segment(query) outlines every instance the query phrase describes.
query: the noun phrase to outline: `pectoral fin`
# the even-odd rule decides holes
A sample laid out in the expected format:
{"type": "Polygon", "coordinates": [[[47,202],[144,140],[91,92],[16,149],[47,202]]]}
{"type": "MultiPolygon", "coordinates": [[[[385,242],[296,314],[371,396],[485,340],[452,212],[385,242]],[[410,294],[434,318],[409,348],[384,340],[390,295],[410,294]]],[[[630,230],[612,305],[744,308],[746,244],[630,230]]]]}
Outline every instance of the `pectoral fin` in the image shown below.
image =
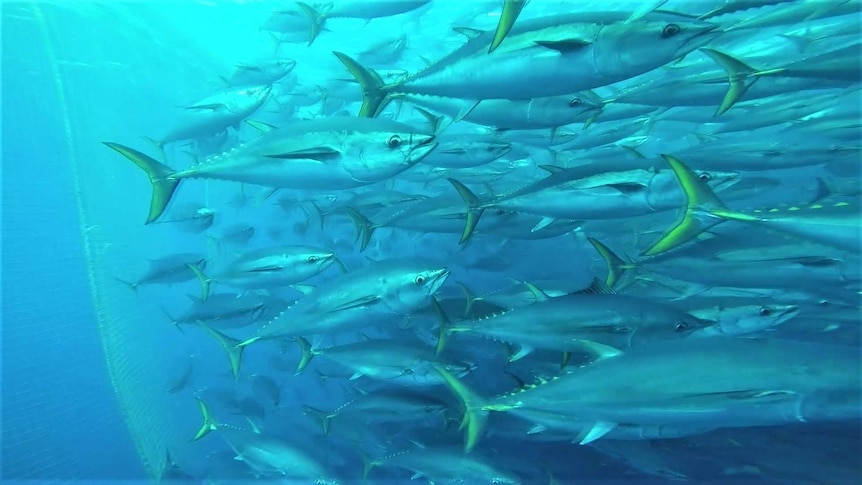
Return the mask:
{"type": "Polygon", "coordinates": [[[628,195],[644,192],[647,188],[645,185],[637,183],[619,183],[617,184],[608,184],[607,187],[610,187],[618,191],[623,194],[628,195]]]}
{"type": "Polygon", "coordinates": [[[368,306],[376,303],[382,299],[378,296],[370,295],[346,302],[334,307],[327,309],[328,312],[333,312],[342,311],[353,308],[364,306],[368,306]]]}
{"type": "Polygon", "coordinates": [[[601,438],[614,429],[617,425],[616,423],[600,421],[595,423],[586,436],[578,443],[582,445],[590,443],[597,440],[601,438]]]}
{"type": "Polygon", "coordinates": [[[213,104],[204,104],[191,106],[184,108],[190,110],[213,110],[213,111],[221,109],[227,109],[226,105],[222,103],[215,103],[213,104]]]}
{"type": "Polygon", "coordinates": [[[560,52],[562,54],[572,53],[583,49],[591,44],[591,42],[578,39],[567,39],[563,40],[559,40],[553,41],[549,40],[543,41],[534,41],[537,45],[560,52]]]}
{"type": "Polygon", "coordinates": [[[264,155],[268,158],[285,159],[313,159],[322,162],[326,162],[334,160],[339,156],[340,152],[330,147],[320,146],[322,147],[312,147],[307,149],[297,150],[289,152],[264,155]]]}

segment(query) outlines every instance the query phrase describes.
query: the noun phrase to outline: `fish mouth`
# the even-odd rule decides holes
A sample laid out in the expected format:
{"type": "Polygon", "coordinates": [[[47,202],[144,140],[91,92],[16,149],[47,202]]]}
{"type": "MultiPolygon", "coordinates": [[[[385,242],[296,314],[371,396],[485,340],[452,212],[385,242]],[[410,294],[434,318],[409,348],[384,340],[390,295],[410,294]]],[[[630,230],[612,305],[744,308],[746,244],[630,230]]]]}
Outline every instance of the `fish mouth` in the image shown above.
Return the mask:
{"type": "Polygon", "coordinates": [[[779,311],[776,316],[776,320],[778,323],[782,323],[795,317],[799,312],[799,306],[790,304],[792,305],[781,305],[775,306],[779,311]]]}
{"type": "Polygon", "coordinates": [[[419,162],[435,150],[440,145],[435,140],[435,136],[431,135],[417,143],[409,152],[407,157],[409,162],[414,164],[419,162]]]}
{"type": "Polygon", "coordinates": [[[420,141],[415,146],[420,147],[428,145],[432,143],[436,140],[436,136],[434,135],[427,135],[425,139],[420,141]]]}
{"type": "Polygon", "coordinates": [[[676,52],[678,56],[684,53],[688,53],[705,45],[719,37],[724,33],[724,29],[717,32],[715,31],[721,28],[716,24],[708,23],[690,27],[699,30],[680,45],[676,52]]]}
{"type": "Polygon", "coordinates": [[[432,281],[429,283],[430,294],[435,294],[443,284],[446,280],[450,274],[450,270],[444,268],[433,271],[428,278],[432,281]]]}

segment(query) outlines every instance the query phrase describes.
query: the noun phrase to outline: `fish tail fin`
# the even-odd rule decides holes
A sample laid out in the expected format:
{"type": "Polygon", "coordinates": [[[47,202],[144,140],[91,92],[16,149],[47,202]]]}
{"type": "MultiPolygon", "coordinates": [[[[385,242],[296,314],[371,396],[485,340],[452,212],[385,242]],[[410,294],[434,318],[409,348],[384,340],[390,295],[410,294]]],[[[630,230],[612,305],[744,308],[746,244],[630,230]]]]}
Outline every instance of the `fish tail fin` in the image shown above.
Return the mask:
{"type": "Polygon", "coordinates": [[[452,178],[447,179],[464,201],[467,211],[467,215],[464,228],[459,243],[463,245],[467,243],[471,237],[485,209],[481,207],[482,202],[472,191],[460,182],[452,178]]]}
{"type": "Polygon", "coordinates": [[[357,61],[343,53],[334,51],[334,54],[354,77],[360,85],[362,92],[362,104],[358,116],[363,117],[376,117],[386,106],[392,99],[384,82],[377,72],[362,65],[357,61]]]}
{"type": "Polygon", "coordinates": [[[747,64],[725,53],[709,48],[704,47],[700,50],[712,59],[727,73],[728,77],[729,88],[722,102],[718,108],[714,116],[720,116],[729,110],[740,100],[759,77],[770,74],[774,74],[783,71],[780,69],[776,69],[761,71],[756,70],[747,64]]]}
{"type": "Polygon", "coordinates": [[[209,248],[214,249],[214,253],[221,253],[222,248],[220,239],[217,237],[211,235],[207,235],[206,237],[209,248]]]}
{"type": "Polygon", "coordinates": [[[484,429],[489,413],[485,406],[483,399],[466,386],[457,378],[441,367],[437,365],[436,370],[442,377],[447,386],[461,401],[464,405],[465,411],[461,426],[462,429],[466,428],[465,451],[469,453],[476,445],[484,429]]]}
{"type": "Polygon", "coordinates": [[[165,211],[182,179],[176,179],[170,178],[176,173],[173,169],[138,151],[120,144],[109,142],[103,142],[105,145],[123,155],[146,173],[153,188],[150,208],[145,224],[150,224],[156,221],[165,211]]]}
{"type": "Polygon", "coordinates": [[[203,323],[198,324],[203,328],[220,343],[228,355],[232,374],[235,380],[237,379],[241,368],[242,358],[244,347],[241,342],[211,328],[203,323]]]}
{"type": "Polygon", "coordinates": [[[451,321],[446,314],[436,297],[432,296],[431,299],[432,305],[438,318],[439,326],[439,336],[435,351],[435,355],[439,356],[443,351],[445,347],[450,326],[451,326],[451,321]]]}
{"type": "Polygon", "coordinates": [[[281,40],[275,33],[271,32],[270,31],[269,36],[270,40],[273,46],[273,50],[272,54],[273,56],[277,55],[279,51],[282,44],[281,40]]]}
{"type": "Polygon", "coordinates": [[[178,330],[182,333],[184,333],[181,326],[180,327],[180,322],[175,318],[163,307],[161,309],[162,311],[178,330]]]}
{"type": "Polygon", "coordinates": [[[474,306],[476,301],[480,300],[472,290],[464,284],[460,282],[455,282],[461,289],[465,296],[466,304],[464,314],[464,318],[468,318],[474,306]]]}
{"type": "Polygon", "coordinates": [[[294,375],[300,374],[308,365],[311,361],[315,355],[314,350],[309,342],[305,339],[299,336],[296,340],[301,352],[301,357],[297,365],[294,375]]]}
{"type": "Polygon", "coordinates": [[[201,398],[196,398],[203,418],[203,423],[191,441],[196,441],[204,437],[211,431],[217,429],[218,423],[213,419],[209,409],[205,402],[201,398]]]}
{"type": "Polygon", "coordinates": [[[366,480],[372,469],[382,464],[376,460],[372,460],[367,454],[360,450],[359,452],[363,465],[363,480],[366,480]]]}
{"type": "Polygon", "coordinates": [[[319,225],[321,229],[324,229],[326,215],[320,207],[313,201],[309,201],[310,204],[314,210],[314,211],[318,217],[319,225]]]}
{"type": "Polygon", "coordinates": [[[640,256],[653,256],[678,247],[695,238],[707,230],[722,222],[723,214],[730,214],[724,204],[715,194],[709,186],[699,179],[698,175],[680,160],[670,155],[664,154],[662,156],[675,174],[686,198],[686,205],[679,221],[647,249],[642,252],[640,256]]]}
{"type": "Polygon", "coordinates": [[[131,282],[118,278],[115,277],[115,280],[122,283],[126,285],[137,295],[137,291],[138,285],[139,284],[131,282]]]}
{"type": "Polygon", "coordinates": [[[308,46],[312,45],[320,33],[324,30],[327,17],[326,13],[322,13],[313,7],[303,2],[295,2],[300,8],[310,19],[311,23],[308,46]]]}
{"type": "Polygon", "coordinates": [[[360,251],[362,252],[366,249],[377,226],[371,221],[358,211],[355,209],[348,207],[347,210],[348,214],[354,222],[357,231],[356,238],[358,242],[361,238],[360,251]]]}
{"type": "Polygon", "coordinates": [[[201,286],[201,300],[206,301],[211,293],[211,291],[213,280],[204,273],[197,265],[191,264],[187,264],[188,268],[193,272],[200,282],[201,286]]]}
{"type": "Polygon", "coordinates": [[[627,263],[608,247],[603,243],[591,237],[586,237],[606,263],[608,273],[604,283],[610,288],[614,288],[629,271],[633,269],[637,269],[636,263],[632,262],[627,263]]]}
{"type": "Polygon", "coordinates": [[[320,420],[322,431],[324,436],[328,436],[330,428],[332,417],[330,413],[324,411],[310,406],[304,405],[302,410],[307,414],[309,414],[320,420]]]}

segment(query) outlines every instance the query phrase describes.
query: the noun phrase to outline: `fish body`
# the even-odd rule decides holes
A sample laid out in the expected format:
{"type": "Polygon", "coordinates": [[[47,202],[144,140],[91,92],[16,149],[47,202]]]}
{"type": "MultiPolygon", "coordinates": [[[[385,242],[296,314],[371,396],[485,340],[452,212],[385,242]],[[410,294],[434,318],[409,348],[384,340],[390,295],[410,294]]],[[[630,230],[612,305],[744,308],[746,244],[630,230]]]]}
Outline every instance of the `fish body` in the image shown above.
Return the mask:
{"type": "Polygon", "coordinates": [[[585,92],[527,99],[485,99],[470,109],[473,104],[469,100],[417,94],[401,94],[396,98],[454,118],[460,116],[464,121],[504,129],[548,129],[579,122],[585,122],[598,113],[604,105],[585,92]]]}
{"type": "Polygon", "coordinates": [[[228,80],[229,86],[270,85],[280,80],[292,72],[296,65],[296,61],[289,59],[277,59],[247,64],[238,64],[234,72],[228,80]]]}
{"type": "Polygon", "coordinates": [[[369,20],[394,16],[412,11],[429,4],[432,0],[391,0],[370,2],[365,0],[337,0],[324,3],[309,4],[301,2],[296,2],[302,11],[310,22],[310,30],[307,43],[311,45],[318,36],[326,27],[326,21],[331,18],[348,18],[369,20]]]}
{"type": "Polygon", "coordinates": [[[206,260],[203,255],[194,253],[178,253],[150,260],[148,270],[134,282],[128,282],[119,280],[128,285],[134,290],[143,285],[166,284],[180,283],[192,280],[194,277],[194,272],[189,269],[189,265],[194,265],[202,268],[206,268],[206,260]]]}
{"type": "MultiPolygon", "coordinates": [[[[668,210],[678,206],[684,199],[683,192],[679,189],[673,172],[668,170],[638,169],[615,172],[603,172],[591,166],[557,170],[548,177],[525,187],[496,197],[484,203],[465,186],[456,180],[449,179],[465,203],[468,215],[462,235],[462,243],[470,238],[480,218],[487,209],[501,209],[540,216],[544,219],[533,230],[538,230],[548,223],[558,219],[581,220],[630,217],[668,210]]],[[[706,182],[721,186],[733,181],[736,175],[730,173],[715,173],[703,171],[697,174],[706,182]]]]}
{"type": "Polygon", "coordinates": [[[205,421],[193,440],[199,440],[211,431],[218,431],[235,453],[235,460],[244,462],[257,476],[283,477],[288,479],[311,480],[319,484],[333,485],[338,482],[332,480],[324,466],[301,449],[277,438],[260,433],[256,428],[251,431],[230,425],[218,423],[214,420],[205,404],[199,398],[198,400],[205,421]]]}
{"type": "Polygon", "coordinates": [[[567,352],[583,350],[583,341],[592,341],[618,348],[623,348],[685,337],[695,331],[712,325],[713,321],[703,320],[667,304],[640,298],[614,294],[577,293],[553,298],[546,297],[533,304],[513,309],[472,321],[457,322],[446,328],[450,332],[464,332],[493,338],[504,342],[521,345],[522,349],[511,360],[522,357],[535,348],[567,352]]]}
{"type": "Polygon", "coordinates": [[[468,449],[475,445],[489,412],[543,412],[569,415],[596,424],[583,442],[596,441],[618,424],[733,427],[768,426],[804,421],[856,419],[862,414],[862,377],[858,351],[851,347],[769,339],[706,338],[689,340],[685,345],[668,342],[633,348],[624,352],[601,350],[605,357],[591,364],[521,390],[489,400],[482,400],[453,377],[444,375],[450,386],[467,406],[468,449]]]}
{"type": "Polygon", "coordinates": [[[322,272],[337,259],[333,253],[322,249],[304,246],[274,246],[248,252],[234,260],[214,276],[210,277],[198,272],[203,289],[203,299],[209,294],[212,282],[245,289],[262,289],[282,287],[304,281],[322,272]]]}
{"type": "Polygon", "coordinates": [[[428,156],[422,160],[422,164],[438,167],[452,168],[475,167],[487,164],[509,153],[512,148],[512,144],[497,138],[497,137],[479,134],[438,135],[438,147],[428,156]]]}
{"type": "Polygon", "coordinates": [[[255,318],[263,312],[268,303],[268,298],[252,293],[241,295],[230,293],[220,293],[211,295],[205,300],[190,296],[192,303],[188,310],[181,315],[172,319],[175,324],[191,324],[204,323],[214,329],[221,329],[242,327],[253,323],[255,318]]]}
{"type": "Polygon", "coordinates": [[[246,86],[230,89],[202,99],[185,109],[171,128],[155,141],[161,146],[173,142],[205,137],[222,131],[229,127],[238,127],[240,122],[258,110],[265,102],[271,91],[271,87],[267,85],[259,86],[246,86]]]}
{"type": "Polygon", "coordinates": [[[313,415],[319,419],[323,428],[324,435],[328,434],[333,420],[337,418],[341,421],[348,421],[348,425],[355,427],[355,423],[372,424],[395,422],[408,422],[438,415],[446,409],[448,404],[438,393],[422,388],[397,386],[393,387],[385,387],[349,400],[331,412],[322,411],[308,406],[304,407],[305,413],[313,415]]]}
{"type": "Polygon", "coordinates": [[[389,339],[371,339],[324,349],[312,349],[307,342],[299,340],[302,351],[302,358],[298,367],[298,372],[305,368],[314,356],[322,356],[353,371],[352,380],[362,377],[367,377],[375,380],[394,381],[405,385],[423,386],[443,384],[441,377],[434,369],[435,365],[443,366],[453,373],[462,376],[472,370],[469,365],[449,362],[435,356],[435,349],[420,342],[389,339]]]}
{"type": "Polygon", "coordinates": [[[366,474],[372,467],[394,467],[406,469],[413,472],[414,476],[427,478],[435,483],[440,482],[454,481],[481,484],[521,484],[520,479],[514,474],[504,471],[488,460],[477,455],[466,455],[455,449],[436,449],[428,448],[402,452],[372,461],[366,469],[366,474]]]}
{"type": "Polygon", "coordinates": [[[371,184],[392,177],[414,165],[436,148],[433,135],[425,135],[404,124],[380,119],[362,119],[347,117],[338,117],[296,123],[267,131],[254,140],[225,154],[212,157],[186,170],[175,171],[137,150],[114,143],[105,144],[123,155],[144,171],[149,177],[154,189],[147,223],[152,223],[161,216],[180,182],[188,177],[242,182],[276,188],[313,189],[347,189],[371,184]]]}
{"type": "Polygon", "coordinates": [[[486,32],[470,40],[460,48],[418,73],[391,85],[383,85],[379,75],[363,67],[345,54],[335,53],[362,85],[364,100],[359,116],[375,116],[392,95],[415,94],[477,100],[488,99],[530,99],[576,92],[611,84],[657,68],[703,45],[713,37],[709,35],[717,26],[675,14],[653,12],[633,22],[625,23],[629,15],[624,12],[592,12],[526,20],[515,25],[498,48],[489,54],[486,49],[495,33],[486,32]]]}
{"type": "Polygon", "coordinates": [[[376,263],[368,267],[348,273],[332,283],[317,288],[310,294],[261,327],[255,337],[242,343],[247,345],[262,339],[324,335],[353,328],[358,329],[375,323],[374,318],[384,318],[389,315],[405,315],[426,303],[429,296],[437,291],[449,275],[449,271],[417,260],[393,259],[376,263]]]}

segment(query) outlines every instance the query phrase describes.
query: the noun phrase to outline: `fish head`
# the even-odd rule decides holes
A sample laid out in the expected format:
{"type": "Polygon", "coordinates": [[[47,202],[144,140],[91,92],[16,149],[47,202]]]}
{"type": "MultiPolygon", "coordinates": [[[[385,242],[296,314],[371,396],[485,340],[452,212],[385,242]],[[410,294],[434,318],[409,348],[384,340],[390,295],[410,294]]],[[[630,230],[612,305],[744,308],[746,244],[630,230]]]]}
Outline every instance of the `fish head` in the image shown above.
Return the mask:
{"type": "Polygon", "coordinates": [[[284,75],[286,75],[293,71],[297,64],[295,60],[288,59],[275,60],[276,65],[280,68],[280,72],[284,75]]]}
{"type": "Polygon", "coordinates": [[[312,277],[322,272],[336,260],[335,254],[328,251],[316,248],[310,248],[300,247],[285,252],[280,255],[281,262],[281,266],[302,280],[312,277]]]}
{"type": "Polygon", "coordinates": [[[432,155],[426,158],[423,163],[434,166],[457,168],[481,166],[498,159],[511,151],[513,144],[506,142],[483,136],[479,137],[456,137],[438,141],[439,145],[432,155]]]}
{"type": "Polygon", "coordinates": [[[270,94],[272,90],[272,85],[260,85],[256,86],[245,87],[237,91],[237,104],[239,105],[238,110],[252,109],[261,106],[270,94]]]}
{"type": "Polygon", "coordinates": [[[705,183],[711,187],[714,191],[719,192],[732,186],[740,180],[740,175],[738,172],[722,171],[717,171],[695,170],[695,172],[701,182],[705,183]]]}
{"type": "Polygon", "coordinates": [[[705,45],[719,35],[713,32],[720,26],[709,22],[699,21],[681,15],[668,13],[657,13],[648,15],[637,21],[626,23],[617,23],[604,26],[596,43],[595,62],[596,70],[606,77],[617,79],[623,79],[655,69],[683,56],[705,45]]]}
{"type": "Polygon", "coordinates": [[[559,126],[587,120],[596,114],[603,108],[604,104],[600,99],[596,99],[592,93],[580,92],[578,93],[531,99],[530,112],[531,118],[541,120],[559,126]]]}
{"type": "Polygon", "coordinates": [[[681,337],[685,337],[702,329],[714,326],[717,322],[710,320],[702,319],[689,314],[685,314],[677,317],[677,318],[668,320],[669,325],[664,326],[666,330],[676,336],[681,337]]]}
{"type": "Polygon", "coordinates": [[[446,280],[450,273],[447,268],[434,268],[429,264],[409,262],[392,265],[386,275],[380,279],[380,293],[386,305],[391,312],[404,314],[412,312],[427,303],[430,296],[436,293],[446,280]]]}
{"type": "Polygon", "coordinates": [[[439,365],[449,373],[455,376],[455,377],[462,378],[474,371],[477,367],[474,363],[468,362],[446,362],[446,363],[439,365]]]}
{"type": "Polygon", "coordinates": [[[750,305],[734,308],[731,314],[722,314],[718,322],[719,332],[725,335],[743,335],[770,330],[795,317],[799,312],[799,307],[795,305],[768,304],[764,305],[750,305]]]}
{"type": "Polygon", "coordinates": [[[344,140],[342,150],[342,168],[353,178],[358,181],[372,183],[390,178],[415,165],[431,153],[438,145],[433,134],[427,134],[401,123],[380,119],[375,119],[370,129],[358,130],[351,133],[344,140]]]}

